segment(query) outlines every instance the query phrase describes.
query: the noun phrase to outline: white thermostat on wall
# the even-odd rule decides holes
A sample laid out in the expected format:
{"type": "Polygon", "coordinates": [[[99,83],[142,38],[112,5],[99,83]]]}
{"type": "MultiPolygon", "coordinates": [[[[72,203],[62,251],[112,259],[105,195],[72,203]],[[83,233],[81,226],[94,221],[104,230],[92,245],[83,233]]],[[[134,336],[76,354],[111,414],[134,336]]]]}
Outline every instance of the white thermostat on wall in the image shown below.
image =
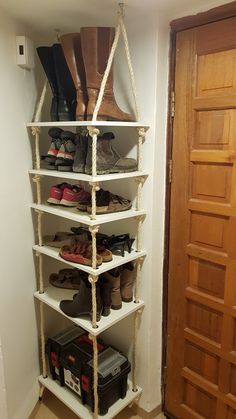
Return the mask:
{"type": "Polygon", "coordinates": [[[33,42],[28,38],[24,36],[16,36],[16,54],[17,64],[21,67],[29,70],[34,68],[34,49],[33,42]]]}

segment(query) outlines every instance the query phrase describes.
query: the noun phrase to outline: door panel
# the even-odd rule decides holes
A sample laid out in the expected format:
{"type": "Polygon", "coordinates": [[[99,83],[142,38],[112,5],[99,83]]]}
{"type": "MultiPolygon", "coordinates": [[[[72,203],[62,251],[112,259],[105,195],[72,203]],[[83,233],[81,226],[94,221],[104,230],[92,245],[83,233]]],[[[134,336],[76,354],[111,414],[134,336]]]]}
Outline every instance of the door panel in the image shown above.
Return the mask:
{"type": "Polygon", "coordinates": [[[177,34],[175,83],[176,89],[176,112],[174,122],[173,145],[173,176],[171,192],[169,279],[168,304],[167,373],[165,408],[169,413],[180,419],[236,419],[236,18],[232,18],[181,32],[177,34]]]}

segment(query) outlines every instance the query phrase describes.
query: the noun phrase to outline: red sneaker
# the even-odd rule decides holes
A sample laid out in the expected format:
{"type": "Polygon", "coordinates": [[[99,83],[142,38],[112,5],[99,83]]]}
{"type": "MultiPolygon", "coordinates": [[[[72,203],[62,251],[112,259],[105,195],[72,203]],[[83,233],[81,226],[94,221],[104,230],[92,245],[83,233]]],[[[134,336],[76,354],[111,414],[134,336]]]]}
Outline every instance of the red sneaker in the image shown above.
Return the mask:
{"type": "Polygon", "coordinates": [[[69,184],[64,182],[64,183],[57,185],[51,187],[50,190],[49,197],[47,200],[48,203],[56,204],[60,204],[61,200],[63,196],[63,193],[65,189],[71,189],[72,187],[73,186],[69,184]]]}
{"type": "Polygon", "coordinates": [[[62,198],[60,202],[60,205],[63,205],[72,207],[76,207],[80,199],[81,193],[82,195],[84,191],[83,188],[79,187],[75,185],[71,185],[71,188],[66,188],[63,190],[63,194],[62,198]]]}

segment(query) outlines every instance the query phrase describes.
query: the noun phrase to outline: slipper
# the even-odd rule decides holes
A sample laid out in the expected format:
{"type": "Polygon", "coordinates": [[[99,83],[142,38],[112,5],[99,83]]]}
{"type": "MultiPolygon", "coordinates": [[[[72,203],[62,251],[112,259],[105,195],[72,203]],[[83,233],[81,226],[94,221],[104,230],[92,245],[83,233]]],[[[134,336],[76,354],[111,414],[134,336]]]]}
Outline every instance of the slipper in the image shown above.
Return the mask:
{"type": "Polygon", "coordinates": [[[48,245],[47,246],[60,248],[63,246],[67,245],[71,245],[75,243],[76,239],[76,238],[75,234],[68,232],[57,232],[54,236],[50,235],[45,236],[43,237],[43,241],[44,245],[48,245]]]}
{"type": "MultiPolygon", "coordinates": [[[[60,250],[59,254],[62,258],[66,260],[74,263],[78,263],[83,265],[92,266],[92,247],[91,242],[79,242],[71,246],[63,246],[60,250]]],[[[103,261],[102,256],[98,255],[96,257],[96,264],[97,266],[101,265],[103,261]]]]}
{"type": "Polygon", "coordinates": [[[105,246],[98,245],[97,248],[97,254],[102,257],[102,261],[104,262],[108,262],[112,261],[113,257],[112,252],[109,250],[105,248],[105,246]]]}
{"type": "MultiPolygon", "coordinates": [[[[67,268],[69,269],[63,269],[59,270],[58,274],[56,273],[52,273],[49,278],[49,280],[50,284],[56,287],[61,288],[79,290],[80,286],[80,284],[81,272],[77,269],[71,269],[67,268]]],[[[88,275],[85,273],[81,273],[86,275],[88,275]]]]}

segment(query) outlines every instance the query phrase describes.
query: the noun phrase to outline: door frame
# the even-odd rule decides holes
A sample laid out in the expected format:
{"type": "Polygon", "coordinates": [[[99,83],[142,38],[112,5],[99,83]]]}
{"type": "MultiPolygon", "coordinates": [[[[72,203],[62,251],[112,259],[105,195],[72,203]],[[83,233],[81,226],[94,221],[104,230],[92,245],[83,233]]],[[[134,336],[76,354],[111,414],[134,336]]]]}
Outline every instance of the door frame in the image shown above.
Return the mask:
{"type": "Polygon", "coordinates": [[[173,94],[175,87],[175,71],[176,49],[176,36],[178,32],[229,18],[236,16],[236,1],[225,4],[197,14],[176,19],[170,22],[170,41],[169,64],[168,104],[167,128],[166,145],[166,192],[165,203],[164,250],[163,275],[162,320],[162,376],[161,385],[163,411],[167,414],[169,418],[173,418],[165,408],[165,395],[166,373],[167,338],[168,295],[168,279],[169,265],[169,248],[170,212],[171,185],[172,165],[173,127],[174,120],[173,115],[174,98],[173,94]]]}

